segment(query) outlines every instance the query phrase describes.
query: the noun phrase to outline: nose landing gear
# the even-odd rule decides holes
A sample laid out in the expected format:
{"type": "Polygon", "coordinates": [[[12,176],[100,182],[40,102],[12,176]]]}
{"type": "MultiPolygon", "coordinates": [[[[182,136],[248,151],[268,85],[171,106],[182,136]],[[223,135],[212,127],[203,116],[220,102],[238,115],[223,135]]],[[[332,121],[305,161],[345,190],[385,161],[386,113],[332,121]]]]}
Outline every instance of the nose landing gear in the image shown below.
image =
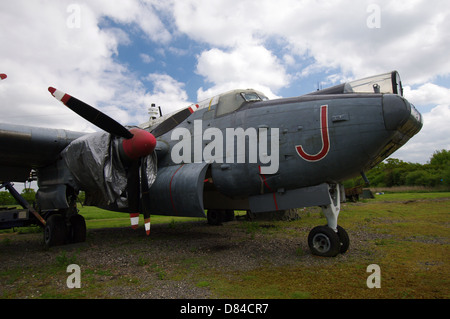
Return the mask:
{"type": "Polygon", "coordinates": [[[328,184],[330,204],[321,207],[324,214],[327,220],[327,225],[323,226],[317,226],[311,230],[308,236],[308,244],[312,254],[327,257],[334,257],[340,253],[343,254],[348,250],[349,244],[349,237],[346,231],[341,226],[337,225],[337,221],[340,210],[340,205],[341,193],[344,189],[338,184],[328,184]]]}

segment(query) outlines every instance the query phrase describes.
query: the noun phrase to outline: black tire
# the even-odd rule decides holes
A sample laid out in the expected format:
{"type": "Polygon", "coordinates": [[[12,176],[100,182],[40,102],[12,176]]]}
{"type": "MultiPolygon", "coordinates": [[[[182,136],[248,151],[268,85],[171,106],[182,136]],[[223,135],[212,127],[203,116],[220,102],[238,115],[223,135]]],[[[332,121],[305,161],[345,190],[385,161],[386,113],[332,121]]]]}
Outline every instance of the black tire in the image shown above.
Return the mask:
{"type": "Polygon", "coordinates": [[[47,247],[51,247],[55,246],[64,245],[66,237],[66,228],[65,223],[63,217],[59,214],[53,214],[46,220],[46,224],[44,228],[44,242],[47,247]]]}
{"type": "Polygon", "coordinates": [[[350,241],[348,234],[345,230],[345,229],[338,225],[337,227],[338,235],[340,243],[340,253],[343,254],[347,251],[349,247],[350,241]]]}
{"type": "Polygon", "coordinates": [[[86,225],[84,217],[82,215],[76,214],[77,215],[72,215],[69,220],[71,225],[70,230],[69,238],[71,243],[77,243],[84,242],[86,239],[86,225]]]}
{"type": "Polygon", "coordinates": [[[209,225],[213,225],[215,226],[222,225],[223,217],[222,211],[213,209],[214,210],[208,210],[207,215],[207,221],[209,225]]]}
{"type": "Polygon", "coordinates": [[[225,210],[224,213],[225,216],[224,221],[227,222],[233,221],[235,218],[234,210],[225,210]]]}
{"type": "Polygon", "coordinates": [[[339,253],[341,245],[338,235],[335,231],[327,226],[317,226],[311,230],[308,236],[308,244],[312,254],[325,257],[335,257],[339,253]]]}

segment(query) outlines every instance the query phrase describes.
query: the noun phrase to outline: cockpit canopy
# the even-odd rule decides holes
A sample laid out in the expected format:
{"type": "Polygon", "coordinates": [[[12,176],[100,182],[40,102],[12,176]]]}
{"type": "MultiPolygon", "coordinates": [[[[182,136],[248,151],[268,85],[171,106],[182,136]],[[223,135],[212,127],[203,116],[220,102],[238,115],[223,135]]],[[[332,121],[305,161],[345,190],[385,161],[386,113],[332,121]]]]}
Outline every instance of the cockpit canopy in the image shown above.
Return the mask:
{"type": "Polygon", "coordinates": [[[269,99],[265,95],[260,92],[250,89],[244,90],[235,90],[227,92],[219,96],[216,114],[218,116],[230,113],[240,108],[244,103],[264,101],[269,99]]]}
{"type": "Polygon", "coordinates": [[[399,73],[396,71],[391,72],[374,76],[346,83],[345,84],[344,93],[384,93],[397,94],[403,96],[403,90],[401,81],[399,73]]]}
{"type": "Polygon", "coordinates": [[[309,95],[341,94],[350,93],[370,93],[393,94],[397,94],[403,97],[403,90],[401,81],[399,73],[396,71],[391,72],[356,80],[321,90],[308,94],[309,95]]]}

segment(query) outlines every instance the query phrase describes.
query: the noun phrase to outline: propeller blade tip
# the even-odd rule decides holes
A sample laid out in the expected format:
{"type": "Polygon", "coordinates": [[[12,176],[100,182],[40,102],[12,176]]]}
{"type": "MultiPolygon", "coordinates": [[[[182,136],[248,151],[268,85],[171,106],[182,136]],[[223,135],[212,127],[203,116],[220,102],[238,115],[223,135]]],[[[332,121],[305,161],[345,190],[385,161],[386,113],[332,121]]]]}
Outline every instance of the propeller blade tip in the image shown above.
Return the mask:
{"type": "Polygon", "coordinates": [[[131,225],[132,229],[136,229],[140,226],[138,225],[139,223],[139,213],[131,213],[130,215],[131,225]]]}
{"type": "Polygon", "coordinates": [[[145,228],[147,237],[148,236],[150,235],[150,227],[151,225],[150,218],[146,218],[144,222],[145,222],[145,228]]]}
{"type": "Polygon", "coordinates": [[[49,87],[48,90],[52,95],[54,97],[58,100],[62,102],[63,104],[67,105],[67,103],[71,97],[71,96],[63,92],[52,87],[49,87]]]}

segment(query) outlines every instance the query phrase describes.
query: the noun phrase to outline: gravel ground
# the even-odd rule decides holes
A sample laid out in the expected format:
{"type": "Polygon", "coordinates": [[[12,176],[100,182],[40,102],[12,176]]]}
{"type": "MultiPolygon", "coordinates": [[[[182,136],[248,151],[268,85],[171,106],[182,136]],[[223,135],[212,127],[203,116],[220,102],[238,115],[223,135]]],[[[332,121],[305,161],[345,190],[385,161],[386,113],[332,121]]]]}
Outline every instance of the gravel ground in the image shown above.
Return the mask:
{"type": "Polygon", "coordinates": [[[339,255],[335,258],[323,258],[311,255],[307,243],[307,237],[310,227],[303,226],[301,222],[272,222],[246,223],[242,221],[233,221],[220,226],[210,226],[203,222],[194,222],[171,225],[153,225],[150,237],[146,237],[142,227],[137,230],[122,228],[88,230],[87,241],[84,243],[47,249],[43,247],[42,234],[9,235],[0,237],[0,270],[14,279],[7,280],[0,276],[0,297],[12,294],[17,298],[46,297],[42,293],[43,287],[54,287],[55,294],[67,288],[65,280],[69,274],[64,271],[67,264],[76,263],[81,267],[83,288],[90,293],[80,297],[97,298],[126,298],[179,299],[216,298],[210,288],[208,283],[202,284],[202,275],[214,272],[225,276],[266,266],[302,265],[306,267],[340,263],[351,260],[373,257],[370,247],[370,241],[383,235],[370,234],[363,226],[355,230],[348,230],[351,240],[350,251],[343,255],[339,255]]]}

